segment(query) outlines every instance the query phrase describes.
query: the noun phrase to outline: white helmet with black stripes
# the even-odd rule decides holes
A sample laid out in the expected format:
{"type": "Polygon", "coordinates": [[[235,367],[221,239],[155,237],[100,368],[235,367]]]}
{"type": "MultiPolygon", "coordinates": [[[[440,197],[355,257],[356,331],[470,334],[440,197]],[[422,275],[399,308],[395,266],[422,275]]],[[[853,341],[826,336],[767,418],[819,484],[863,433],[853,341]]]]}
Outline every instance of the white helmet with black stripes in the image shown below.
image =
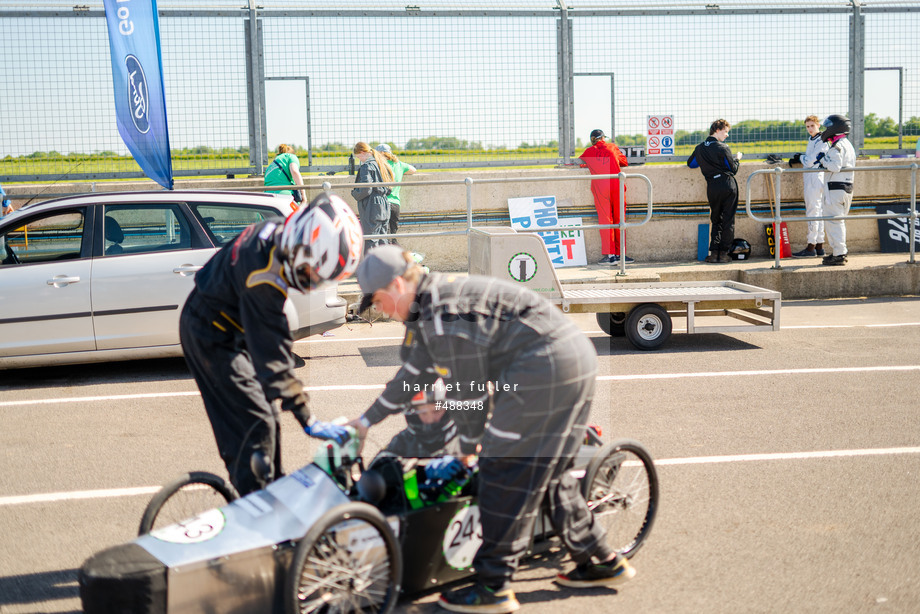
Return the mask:
{"type": "Polygon", "coordinates": [[[363,242],[363,234],[357,217],[341,197],[333,194],[322,193],[307,205],[292,213],[285,222],[281,238],[281,258],[286,278],[290,285],[303,292],[320,287],[327,283],[339,281],[354,273],[360,259],[363,242]]]}

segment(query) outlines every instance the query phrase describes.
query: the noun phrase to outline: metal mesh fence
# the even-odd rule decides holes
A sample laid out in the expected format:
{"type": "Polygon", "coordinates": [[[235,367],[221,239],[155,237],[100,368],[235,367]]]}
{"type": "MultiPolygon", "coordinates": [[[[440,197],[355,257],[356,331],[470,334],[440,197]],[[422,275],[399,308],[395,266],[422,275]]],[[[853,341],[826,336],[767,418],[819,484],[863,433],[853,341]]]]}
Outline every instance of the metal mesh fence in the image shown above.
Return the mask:
{"type": "MultiPolygon", "coordinates": [[[[801,150],[806,114],[850,113],[862,152],[888,155],[912,153],[920,131],[920,58],[914,50],[920,35],[920,2],[823,0],[806,5],[758,0],[727,0],[708,5],[681,1],[657,4],[633,0],[462,1],[346,3],[266,0],[246,6],[221,0],[159,0],[160,26],[167,109],[175,176],[261,173],[279,143],[295,144],[305,172],[341,171],[355,142],[389,143],[403,160],[422,168],[568,163],[579,154],[590,130],[599,126],[615,136],[618,144],[644,147],[647,115],[673,114],[676,131],[676,155],[648,161],[682,159],[707,133],[711,121],[726,117],[733,125],[729,144],[750,157],[801,150]]],[[[101,1],[72,4],[0,0],[0,181],[142,177],[116,130],[107,33],[101,1]]]]}

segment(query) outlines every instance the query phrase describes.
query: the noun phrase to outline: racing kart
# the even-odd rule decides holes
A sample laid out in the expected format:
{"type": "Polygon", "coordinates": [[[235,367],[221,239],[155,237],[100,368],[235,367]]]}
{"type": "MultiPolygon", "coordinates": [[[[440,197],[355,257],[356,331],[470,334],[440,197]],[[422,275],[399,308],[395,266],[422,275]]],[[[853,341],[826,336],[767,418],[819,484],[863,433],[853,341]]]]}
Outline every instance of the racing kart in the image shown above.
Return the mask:
{"type": "MultiPolygon", "coordinates": [[[[341,446],[329,441],[317,451],[313,462],[269,484],[265,489],[240,498],[221,477],[201,472],[188,473],[155,494],[145,512],[137,540],[101,551],[86,560],[79,572],[81,600],[85,614],[117,612],[146,614],[270,612],[292,614],[319,612],[391,612],[400,596],[419,593],[472,576],[471,562],[481,542],[475,471],[464,481],[441,482],[425,478],[426,459],[407,459],[381,453],[364,469],[357,437],[341,446]]],[[[632,557],[650,534],[658,504],[658,477],[650,454],[639,442],[626,440],[605,444],[591,428],[572,469],[597,520],[606,527],[608,544],[627,557],[632,557]]],[[[544,551],[558,541],[545,514],[536,524],[528,554],[544,551]]]]}

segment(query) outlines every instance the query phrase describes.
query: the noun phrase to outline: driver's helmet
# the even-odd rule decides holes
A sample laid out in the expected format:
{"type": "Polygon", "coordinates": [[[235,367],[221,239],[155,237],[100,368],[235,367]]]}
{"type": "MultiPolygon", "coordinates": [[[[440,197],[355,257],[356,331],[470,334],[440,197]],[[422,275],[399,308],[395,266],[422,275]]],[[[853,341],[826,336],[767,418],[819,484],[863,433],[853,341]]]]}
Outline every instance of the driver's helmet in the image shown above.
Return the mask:
{"type": "Polygon", "coordinates": [[[849,135],[851,128],[851,123],[849,119],[842,115],[836,114],[832,114],[823,120],[821,125],[824,129],[821,135],[822,141],[827,142],[837,135],[849,135]]]}
{"type": "Polygon", "coordinates": [[[358,219],[342,198],[336,195],[324,193],[317,196],[307,207],[302,207],[290,215],[285,222],[280,241],[280,252],[285,275],[290,285],[303,292],[317,288],[331,282],[337,282],[354,273],[360,259],[363,243],[363,234],[358,219]]]}
{"type": "Polygon", "coordinates": [[[751,246],[749,242],[740,238],[735,238],[728,253],[733,260],[745,260],[750,259],[751,251],[751,246]]]}

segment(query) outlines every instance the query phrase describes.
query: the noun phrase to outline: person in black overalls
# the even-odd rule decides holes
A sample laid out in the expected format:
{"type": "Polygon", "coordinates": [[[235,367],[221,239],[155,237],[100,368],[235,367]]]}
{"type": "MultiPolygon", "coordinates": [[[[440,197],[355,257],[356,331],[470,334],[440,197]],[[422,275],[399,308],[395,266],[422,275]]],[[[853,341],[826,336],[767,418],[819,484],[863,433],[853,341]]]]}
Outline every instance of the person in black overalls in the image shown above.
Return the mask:
{"type": "MultiPolygon", "coordinates": [[[[394,245],[379,246],[366,255],[356,273],[364,297],[361,311],[373,303],[380,312],[405,323],[408,355],[403,366],[361,418],[350,423],[363,436],[370,426],[401,410],[414,394],[442,377],[455,396],[447,405],[459,431],[459,445],[466,462],[445,456],[438,465],[447,477],[466,470],[478,449],[478,503],[482,520],[482,544],[472,563],[478,576],[476,584],[441,594],[438,604],[455,612],[512,612],[520,607],[509,583],[527,546],[542,505],[546,505],[554,528],[578,566],[555,581],[569,587],[612,586],[636,574],[626,559],[606,546],[604,529],[596,523],[570,470],[585,434],[597,372],[597,354],[591,342],[559,309],[533,292],[515,284],[490,277],[425,274],[408,253],[394,245]],[[493,390],[491,416],[488,408],[490,386],[493,390]]],[[[425,475],[432,477],[433,464],[428,464],[425,475]]]]}
{"type": "Polygon", "coordinates": [[[691,168],[699,168],[707,181],[707,195],[710,207],[711,228],[709,249],[710,254],[705,258],[705,262],[714,263],[731,262],[729,254],[734,238],[734,219],[738,204],[738,187],[735,177],[742,155],[740,151],[733,156],[731,150],[724,142],[729,135],[730,123],[723,119],[718,119],[710,126],[710,136],[697,146],[686,164],[691,168]]]}
{"type": "Polygon", "coordinates": [[[283,307],[289,291],[309,292],[327,282],[341,280],[355,271],[364,240],[356,216],[339,196],[323,194],[285,219],[272,218],[247,227],[238,237],[215,254],[195,276],[195,285],[180,316],[180,337],[186,361],[198,384],[221,457],[240,496],[258,490],[282,475],[278,415],[274,402],[279,402],[281,410],[291,411],[309,436],[343,442],[349,438],[344,427],[318,421],[309,414],[307,394],[294,372],[293,339],[283,307]]]}

